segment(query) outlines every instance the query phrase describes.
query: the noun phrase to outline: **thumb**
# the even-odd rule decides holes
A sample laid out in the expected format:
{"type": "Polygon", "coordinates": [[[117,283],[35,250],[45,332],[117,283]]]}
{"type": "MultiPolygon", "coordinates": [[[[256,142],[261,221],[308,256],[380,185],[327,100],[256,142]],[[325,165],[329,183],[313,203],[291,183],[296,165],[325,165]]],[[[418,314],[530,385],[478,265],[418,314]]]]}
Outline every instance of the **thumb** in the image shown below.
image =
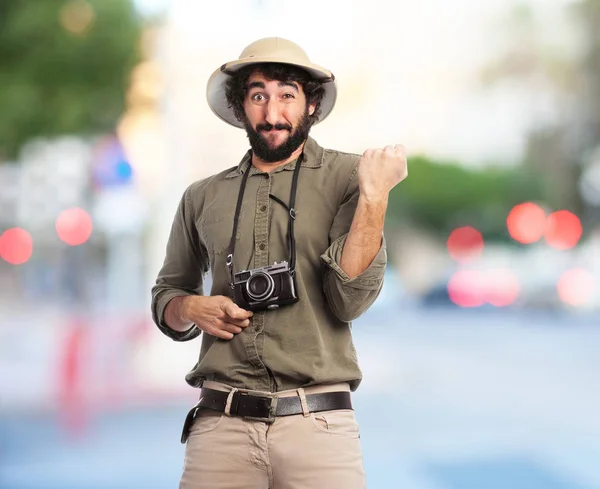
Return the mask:
{"type": "Polygon", "coordinates": [[[226,298],[221,305],[222,310],[230,317],[234,319],[245,319],[250,317],[254,314],[250,311],[247,311],[241,308],[230,299],[226,298]]]}

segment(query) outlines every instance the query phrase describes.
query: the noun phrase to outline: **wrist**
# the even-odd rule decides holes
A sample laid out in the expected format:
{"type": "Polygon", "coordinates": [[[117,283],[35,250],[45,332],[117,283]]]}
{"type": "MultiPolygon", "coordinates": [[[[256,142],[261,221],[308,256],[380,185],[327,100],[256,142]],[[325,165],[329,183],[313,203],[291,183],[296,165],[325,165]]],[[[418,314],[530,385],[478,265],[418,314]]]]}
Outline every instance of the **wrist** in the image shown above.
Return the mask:
{"type": "Polygon", "coordinates": [[[177,307],[177,315],[182,322],[188,323],[192,322],[189,316],[189,307],[192,296],[182,296],[177,298],[178,302],[177,307]]]}
{"type": "Polygon", "coordinates": [[[388,202],[389,195],[388,193],[382,194],[365,194],[361,193],[359,196],[359,202],[361,201],[365,204],[371,206],[387,206],[388,202]]]}

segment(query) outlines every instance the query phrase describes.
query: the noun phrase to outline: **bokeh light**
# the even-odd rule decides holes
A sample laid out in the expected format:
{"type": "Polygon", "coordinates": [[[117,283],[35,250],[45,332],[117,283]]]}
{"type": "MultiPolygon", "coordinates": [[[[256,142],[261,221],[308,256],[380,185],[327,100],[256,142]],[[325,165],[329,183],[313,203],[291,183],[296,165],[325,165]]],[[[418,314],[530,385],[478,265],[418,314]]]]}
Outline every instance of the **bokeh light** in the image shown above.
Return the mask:
{"type": "Polygon", "coordinates": [[[574,214],[565,210],[555,212],[551,213],[548,217],[545,233],[545,241],[551,246],[557,249],[564,250],[572,248],[578,243],[582,235],[582,226],[579,218],[574,214]]]}
{"type": "Polygon", "coordinates": [[[466,308],[472,308],[481,306],[485,302],[484,297],[483,278],[480,272],[472,270],[460,270],[455,272],[448,282],[447,289],[449,299],[458,306],[466,308]]]}
{"type": "Polygon", "coordinates": [[[5,231],[0,237],[0,257],[9,263],[16,265],[22,264],[28,261],[32,254],[33,248],[33,241],[30,234],[25,229],[19,228],[12,228],[5,231]]]}
{"type": "Polygon", "coordinates": [[[61,212],[56,221],[56,230],[60,239],[68,245],[75,246],[85,243],[89,238],[93,230],[92,220],[89,214],[84,210],[80,208],[71,208],[61,212]]]}
{"type": "Polygon", "coordinates": [[[128,160],[121,142],[118,138],[113,135],[108,135],[100,140],[94,147],[94,162],[92,170],[92,178],[94,186],[99,190],[109,187],[121,186],[131,184],[133,177],[133,168],[128,160]]]}
{"type": "Polygon", "coordinates": [[[510,235],[513,239],[523,244],[530,244],[541,239],[545,231],[547,222],[546,213],[541,207],[534,203],[530,202],[526,202],[517,205],[511,210],[507,218],[507,228],[510,235]]]}
{"type": "Polygon", "coordinates": [[[82,0],[73,0],[65,4],[60,11],[60,20],[61,24],[65,30],[73,34],[79,35],[84,33],[90,29],[95,17],[95,13],[93,8],[89,2],[82,0]]]}
{"type": "Polygon", "coordinates": [[[515,273],[509,269],[505,268],[497,268],[486,272],[486,291],[485,300],[492,305],[499,307],[505,307],[514,303],[518,297],[520,290],[519,282],[515,273]]]}
{"type": "Polygon", "coordinates": [[[484,241],[481,233],[473,227],[465,226],[453,230],[450,234],[447,243],[448,252],[453,259],[461,263],[471,261],[479,257],[482,253],[484,246],[484,241]]]}
{"type": "Polygon", "coordinates": [[[497,307],[505,307],[513,304],[518,297],[520,290],[519,282],[515,273],[507,268],[498,268],[484,271],[476,270],[460,270],[454,273],[448,283],[447,289],[450,300],[458,306],[468,308],[478,307],[488,303],[497,307]]]}
{"type": "Polygon", "coordinates": [[[558,281],[557,286],[558,295],[563,302],[572,306],[582,306],[586,304],[591,300],[594,290],[594,277],[590,272],[582,268],[573,268],[564,272],[558,281]]]}

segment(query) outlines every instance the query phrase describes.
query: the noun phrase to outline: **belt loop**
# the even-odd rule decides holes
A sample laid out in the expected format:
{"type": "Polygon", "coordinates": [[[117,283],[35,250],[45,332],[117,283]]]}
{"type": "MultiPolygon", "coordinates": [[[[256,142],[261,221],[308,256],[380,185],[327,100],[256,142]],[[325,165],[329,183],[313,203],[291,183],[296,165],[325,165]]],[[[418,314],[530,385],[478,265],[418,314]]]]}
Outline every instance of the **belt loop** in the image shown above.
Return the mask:
{"type": "Polygon", "coordinates": [[[230,413],[234,394],[239,390],[236,388],[232,388],[232,389],[229,393],[227,398],[224,413],[227,417],[232,415],[230,413]]]}
{"type": "Polygon", "coordinates": [[[310,414],[307,401],[305,392],[303,388],[298,388],[297,391],[298,395],[300,398],[302,410],[302,413],[304,417],[308,417],[310,414]]]}

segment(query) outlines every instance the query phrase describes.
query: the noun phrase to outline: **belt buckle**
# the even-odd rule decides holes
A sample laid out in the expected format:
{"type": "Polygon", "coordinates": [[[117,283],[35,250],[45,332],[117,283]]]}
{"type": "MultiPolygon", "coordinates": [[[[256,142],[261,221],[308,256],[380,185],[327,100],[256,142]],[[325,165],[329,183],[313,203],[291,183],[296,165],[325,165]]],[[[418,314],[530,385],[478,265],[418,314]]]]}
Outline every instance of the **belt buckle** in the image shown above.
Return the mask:
{"type": "Polygon", "coordinates": [[[269,406],[268,417],[252,416],[242,416],[247,419],[269,423],[274,423],[276,419],[276,413],[277,409],[278,397],[276,396],[266,395],[259,393],[251,393],[241,392],[237,391],[241,398],[243,396],[252,397],[256,397],[264,399],[268,399],[270,401],[269,406]]]}

